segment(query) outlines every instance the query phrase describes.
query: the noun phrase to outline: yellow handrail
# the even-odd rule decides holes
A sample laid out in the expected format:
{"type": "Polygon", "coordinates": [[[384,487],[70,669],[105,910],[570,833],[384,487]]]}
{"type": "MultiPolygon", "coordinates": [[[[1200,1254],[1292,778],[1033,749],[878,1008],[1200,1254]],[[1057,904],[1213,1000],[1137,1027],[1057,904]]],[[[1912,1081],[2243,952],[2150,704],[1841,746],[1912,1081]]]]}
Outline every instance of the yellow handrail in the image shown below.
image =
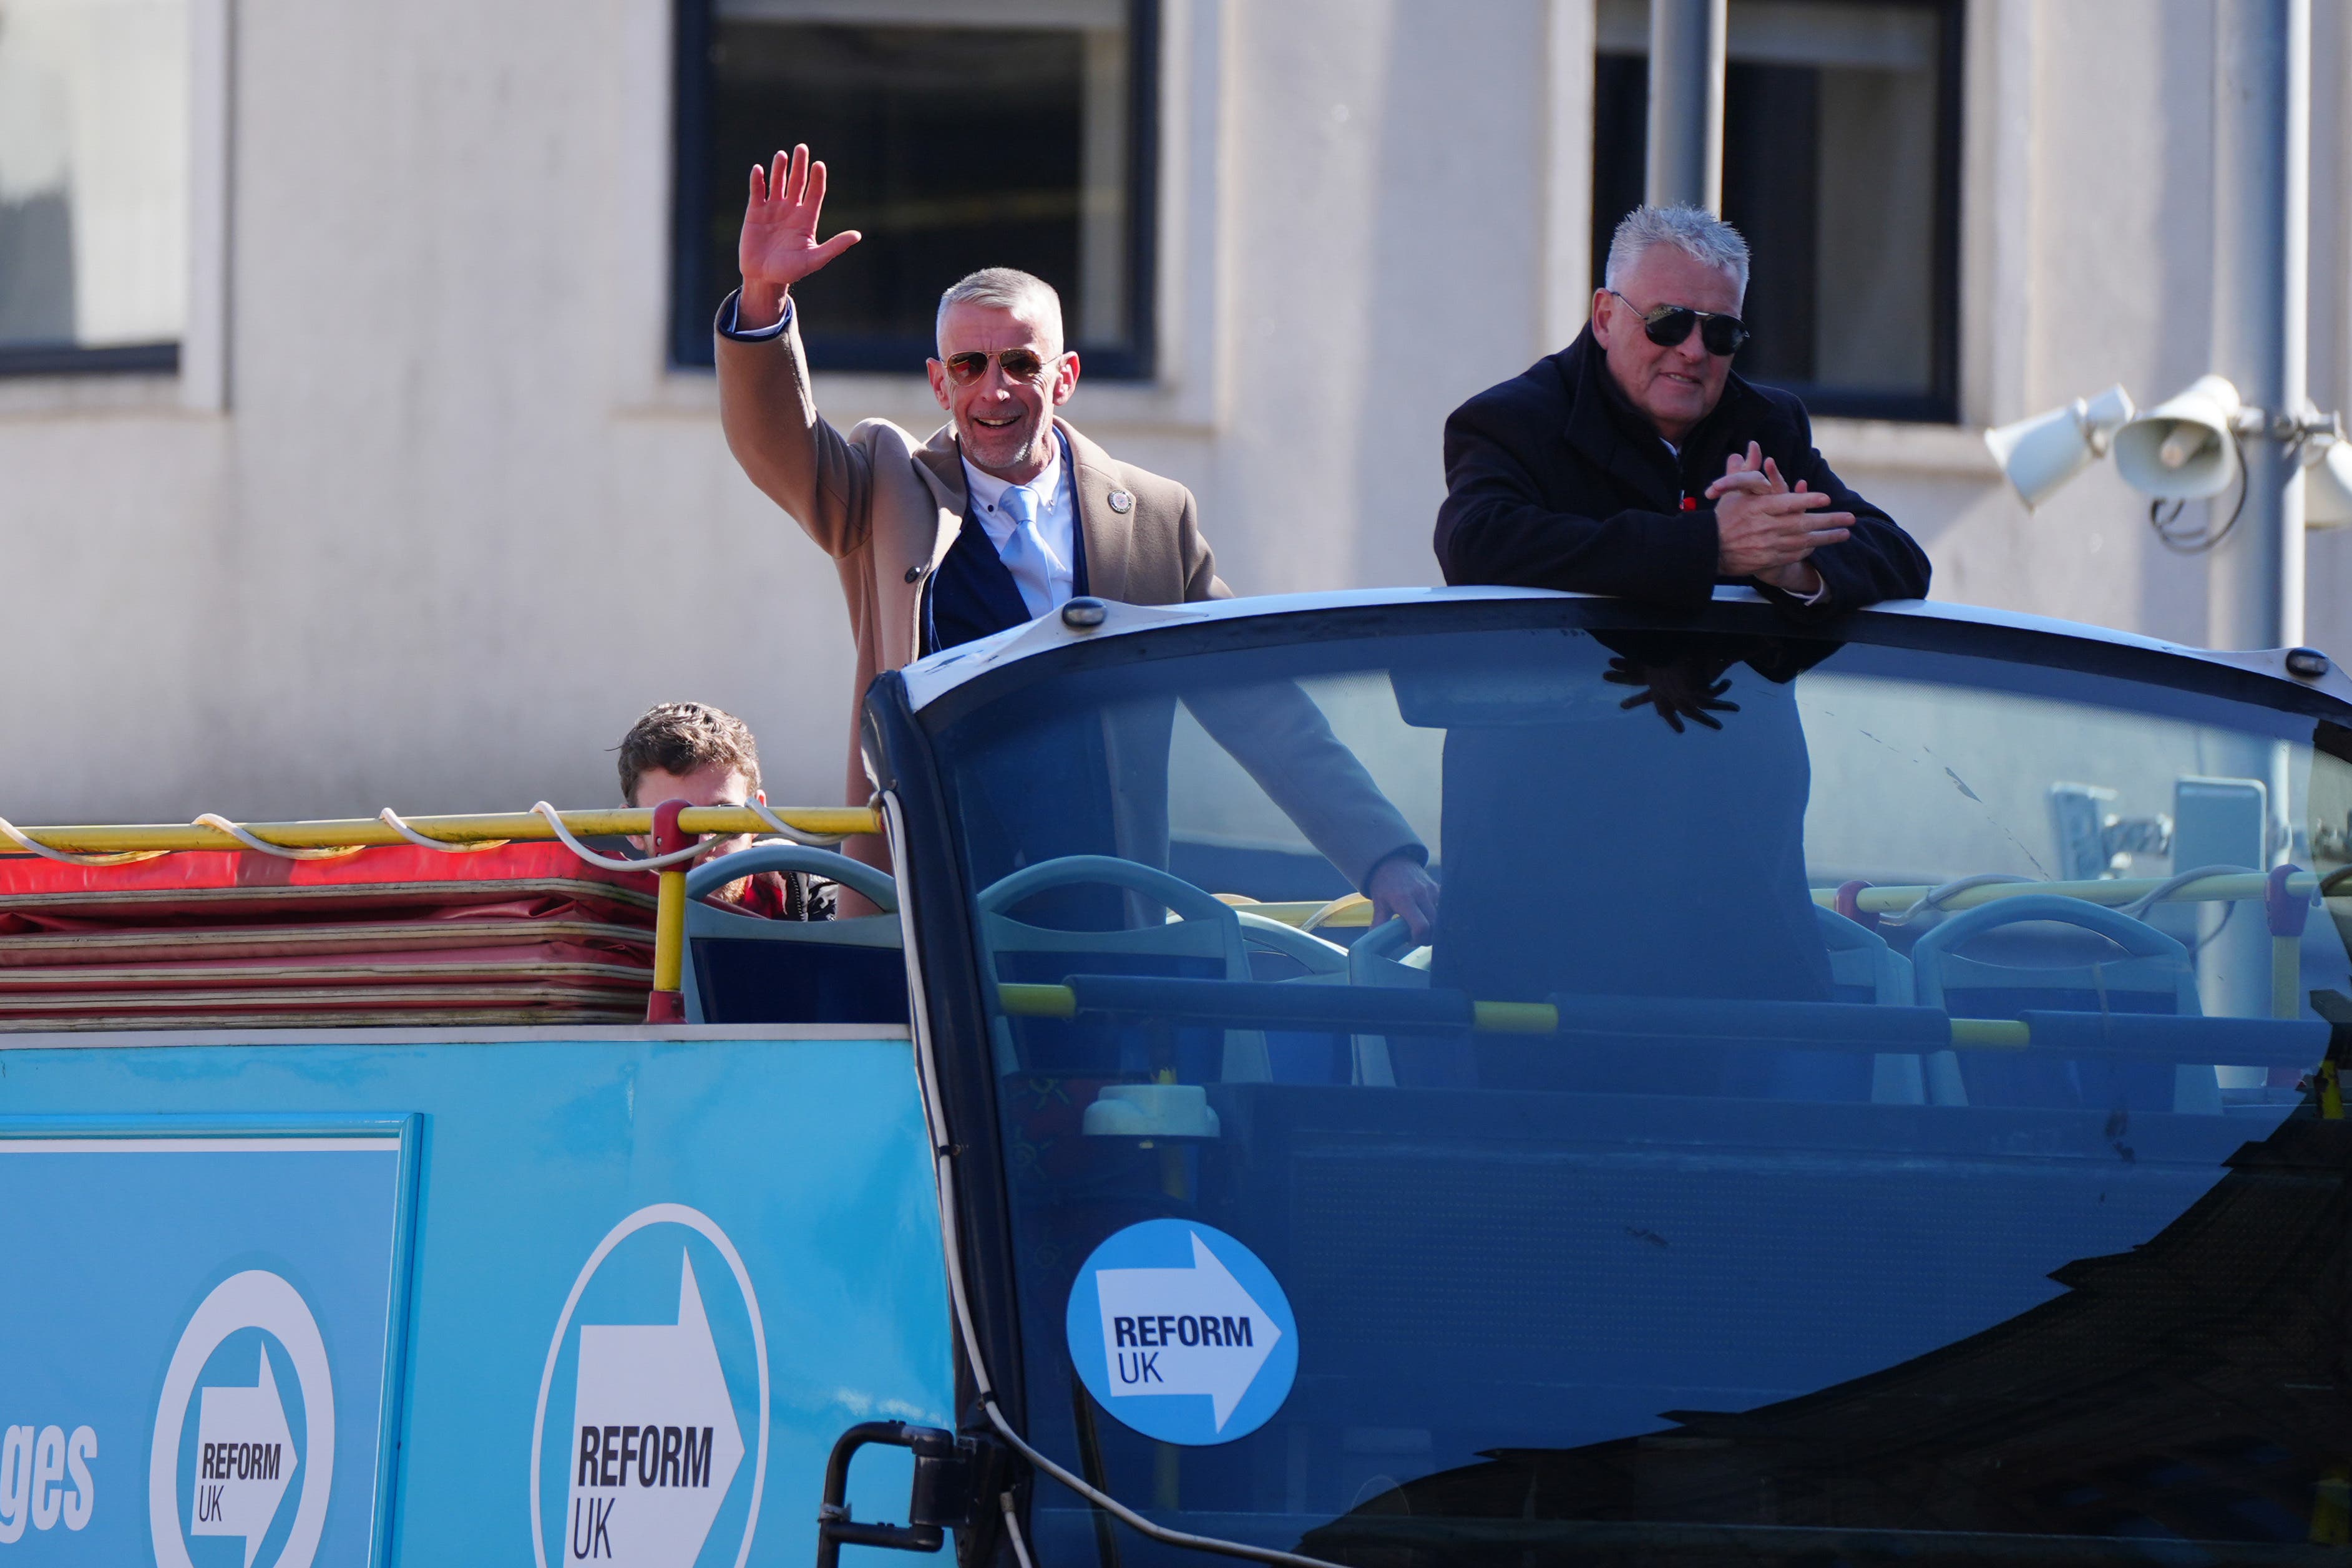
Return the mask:
{"type": "MultiPolygon", "coordinates": [[[[1550,1034],[1559,1032],[1559,1011],[1553,1004],[1473,1000],[1470,1028],[1480,1033],[1550,1034]]],[[[1000,982],[996,988],[999,1006],[1005,1014],[1013,1017],[1071,1019],[1077,1017],[1076,990],[1068,985],[1000,982]]],[[[1958,1049],[2018,1050],[2031,1045],[2030,1026],[2022,1020],[1950,1018],[1949,1042],[1958,1049]]],[[[1798,1041],[1780,1042],[1790,1049],[1802,1049],[1798,1041]]]]}
{"type": "MultiPolygon", "coordinates": [[[[247,847],[221,829],[191,823],[184,825],[86,825],[18,829],[25,837],[53,850],[81,854],[189,851],[240,851],[247,847]]],[[[374,818],[239,824],[257,839],[288,849],[393,847],[408,843],[388,822],[374,818]]],[[[499,841],[545,841],[556,837],[551,824],[533,812],[407,817],[404,822],[421,835],[454,845],[499,841]]],[[[833,837],[880,833],[879,813],[869,808],[784,808],[770,809],[787,826],[813,836],[833,837]]],[[[652,810],[610,809],[560,812],[567,830],[581,837],[645,836],[652,831],[652,810]]],[[[689,808],[679,814],[679,828],[687,833],[761,833],[770,830],[759,815],[745,808],[689,808]]],[[[12,845],[0,844],[0,857],[25,854],[12,845]]]]}
{"type": "MultiPolygon", "coordinates": [[[[1370,926],[1372,907],[1370,901],[1355,894],[1337,901],[1251,902],[1245,905],[1249,913],[1303,928],[1343,928],[1370,926]]],[[[1238,895],[1218,894],[1219,898],[1229,900],[1238,895]]]]}
{"type": "MultiPolygon", "coordinates": [[[[2034,894],[2064,896],[2109,906],[2126,905],[2162,887],[2162,878],[2130,879],[2000,883],[1963,889],[1940,901],[1938,907],[1948,911],[1964,910],[2005,898],[2034,894]]],[[[2260,873],[2207,876],[2171,891],[2164,903],[2262,900],[2267,889],[2267,876],[2260,873]]],[[[1907,910],[1935,890],[1929,885],[1887,885],[1861,888],[1856,896],[1855,906],[1864,914],[1895,915],[1907,910]]],[[[2286,893],[2308,898],[2319,886],[2318,874],[2300,872],[2287,879],[2286,893]]],[[[1835,907],[1836,890],[1818,887],[1812,891],[1813,902],[1823,907],[1835,907]]],[[[2345,895],[2332,891],[2330,897],[2345,895]]]]}

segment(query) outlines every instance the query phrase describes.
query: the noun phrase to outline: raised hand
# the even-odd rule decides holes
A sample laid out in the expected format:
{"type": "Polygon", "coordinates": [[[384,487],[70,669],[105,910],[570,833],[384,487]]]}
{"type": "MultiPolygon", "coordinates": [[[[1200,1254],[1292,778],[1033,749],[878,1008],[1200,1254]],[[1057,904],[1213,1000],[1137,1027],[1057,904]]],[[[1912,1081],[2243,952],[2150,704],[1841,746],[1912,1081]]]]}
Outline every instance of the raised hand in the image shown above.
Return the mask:
{"type": "Polygon", "coordinates": [[[1804,481],[1790,488],[1773,462],[1751,441],[1745,454],[1732,454],[1724,476],[1710,485],[1706,496],[1717,503],[1720,572],[1727,576],[1751,576],[1793,592],[1808,595],[1820,588],[1820,573],[1805,561],[1814,549],[1849,538],[1853,514],[1820,510],[1832,504],[1831,497],[1809,491],[1804,481]]]}
{"type": "Polygon", "coordinates": [[[745,329],[758,329],[781,319],[790,287],[817,271],[863,237],[857,231],[845,231],[820,244],[815,235],[826,184],[825,165],[813,160],[805,144],[775,154],[771,166],[751,168],[746,214],[739,243],[739,267],[743,280],[737,323],[745,329]]]}

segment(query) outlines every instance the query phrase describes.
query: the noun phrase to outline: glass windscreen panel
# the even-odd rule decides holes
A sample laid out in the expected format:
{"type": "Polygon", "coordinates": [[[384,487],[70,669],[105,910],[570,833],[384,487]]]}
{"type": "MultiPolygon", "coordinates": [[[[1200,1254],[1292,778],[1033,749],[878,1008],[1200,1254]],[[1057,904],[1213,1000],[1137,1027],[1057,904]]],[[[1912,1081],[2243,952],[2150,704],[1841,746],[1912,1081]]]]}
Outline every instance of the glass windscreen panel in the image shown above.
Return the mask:
{"type": "MultiPolygon", "coordinates": [[[[2012,1560],[2124,1561],[2188,1540],[2209,1560],[2345,1561],[2347,1129],[2329,1076],[2330,1019],[2352,1022],[2352,733],[2325,721],[2169,687],[1970,654],[1763,636],[1550,626],[1312,641],[1061,674],[971,707],[938,734],[983,966],[1033,1437],[1065,1464],[1171,1524],[1345,1562],[2012,1560]],[[1088,1387],[1076,1374],[1097,1249],[1170,1219],[1239,1248],[1277,1282],[1296,1320],[1288,1393],[1209,1442],[1161,1442],[1154,1409],[1212,1394],[1088,1387]],[[1443,884],[1430,941],[1325,898],[1401,832],[1443,884]]],[[[1095,1561],[1097,1519],[1042,1486],[1034,1503],[1040,1560],[1095,1561]]],[[[1159,1561],[1159,1548],[1122,1531],[1121,1561],[1159,1561]]]]}

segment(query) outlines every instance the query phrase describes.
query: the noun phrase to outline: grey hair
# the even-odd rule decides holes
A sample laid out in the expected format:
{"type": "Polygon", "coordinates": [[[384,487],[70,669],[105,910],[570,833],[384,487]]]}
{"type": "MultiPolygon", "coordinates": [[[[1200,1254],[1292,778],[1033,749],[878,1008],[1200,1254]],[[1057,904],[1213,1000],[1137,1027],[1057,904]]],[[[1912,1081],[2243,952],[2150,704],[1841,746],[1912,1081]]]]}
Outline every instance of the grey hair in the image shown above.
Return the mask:
{"type": "Polygon", "coordinates": [[[1011,267],[988,267],[968,274],[942,293],[935,322],[935,343],[940,340],[949,310],[958,304],[972,304],[1012,310],[1031,309],[1054,349],[1058,352],[1064,344],[1062,311],[1058,293],[1042,278],[1011,267]]]}
{"type": "Polygon", "coordinates": [[[1734,227],[1712,213],[1689,205],[1657,206],[1643,205],[1630,212],[1616,226],[1607,256],[1603,286],[1615,289],[1636,267],[1644,254],[1657,244],[1670,244],[1700,263],[1733,272],[1743,300],[1749,276],[1749,252],[1746,241],[1734,227]]]}

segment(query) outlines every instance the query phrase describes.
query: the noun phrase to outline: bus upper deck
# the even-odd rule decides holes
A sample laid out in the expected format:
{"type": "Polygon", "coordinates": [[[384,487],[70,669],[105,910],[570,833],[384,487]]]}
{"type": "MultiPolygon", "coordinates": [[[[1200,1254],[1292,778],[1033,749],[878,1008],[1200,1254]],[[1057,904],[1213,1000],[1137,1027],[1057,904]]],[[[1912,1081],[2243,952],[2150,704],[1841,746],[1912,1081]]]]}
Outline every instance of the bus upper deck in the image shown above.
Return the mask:
{"type": "Polygon", "coordinates": [[[2345,1233],[2352,1166],[2339,1076],[2352,1048],[2352,686],[2338,673],[1942,607],[1893,607],[1805,628],[1733,591],[1696,617],[1565,595],[1472,590],[1077,611],[937,656],[878,683],[864,718],[874,807],[754,822],[716,810],[16,832],[55,855],[167,854],[110,867],[1,863],[0,1140],[0,1238],[38,1286],[0,1305],[0,1342],[72,1348],[24,1387],[22,1470],[0,1456],[0,1525],[58,1557],[103,1540],[164,1561],[421,1561],[488,1538],[543,1561],[761,1562],[953,1541],[964,1561],[1122,1565],[1218,1550],[1351,1564],[1594,1560],[2347,1562],[2345,1233]],[[743,852],[837,874],[882,913],[787,930],[697,898],[750,864],[599,869],[557,831],[651,835],[657,855],[704,831],[883,832],[889,873],[802,842],[743,852]],[[1267,762],[1306,726],[1323,770],[1392,810],[1443,883],[1434,931],[1371,925],[1315,792],[1267,762]],[[935,1428],[908,1530],[909,1458],[835,1448],[888,1419],[935,1428]],[[376,1028],[254,995],[383,989],[376,1028]],[[51,1471],[89,1427],[90,1482],[51,1471]],[[269,1442],[311,1467],[255,1474],[269,1442]]]}

